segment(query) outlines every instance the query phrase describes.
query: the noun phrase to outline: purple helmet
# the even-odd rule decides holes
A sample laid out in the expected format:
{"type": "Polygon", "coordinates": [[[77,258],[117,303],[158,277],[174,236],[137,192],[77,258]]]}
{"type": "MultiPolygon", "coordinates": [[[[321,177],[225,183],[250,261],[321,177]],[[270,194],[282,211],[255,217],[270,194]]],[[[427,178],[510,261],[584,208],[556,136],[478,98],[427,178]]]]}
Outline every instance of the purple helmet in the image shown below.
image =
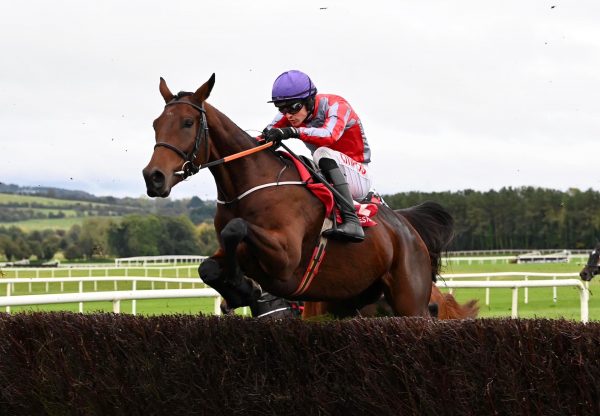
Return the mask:
{"type": "Polygon", "coordinates": [[[317,89],[309,76],[302,72],[297,70],[291,70],[285,72],[278,76],[273,85],[272,92],[272,101],[268,101],[270,102],[285,101],[295,99],[304,99],[316,95],[317,89]]]}

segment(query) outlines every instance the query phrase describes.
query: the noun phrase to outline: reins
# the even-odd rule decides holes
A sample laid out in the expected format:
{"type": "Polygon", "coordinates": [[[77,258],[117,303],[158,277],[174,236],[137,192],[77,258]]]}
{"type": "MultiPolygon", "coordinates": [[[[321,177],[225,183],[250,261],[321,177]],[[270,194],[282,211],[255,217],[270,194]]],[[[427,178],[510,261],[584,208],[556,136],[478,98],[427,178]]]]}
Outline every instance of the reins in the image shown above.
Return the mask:
{"type": "MultiPolygon", "coordinates": [[[[197,173],[202,169],[208,168],[229,162],[255,153],[264,150],[273,146],[274,142],[268,142],[259,146],[230,155],[220,159],[198,165],[193,164],[201,144],[203,138],[204,140],[206,158],[208,158],[208,129],[208,125],[206,119],[206,112],[203,106],[199,106],[188,101],[178,101],[181,97],[178,95],[170,102],[165,105],[165,107],[178,104],[187,104],[194,108],[200,112],[200,118],[198,131],[196,135],[193,149],[190,153],[186,153],[171,144],[164,142],[159,142],[155,144],[154,149],[158,147],[164,147],[174,152],[184,160],[181,170],[174,172],[175,176],[181,176],[185,179],[197,173]]],[[[309,166],[283,143],[279,143],[282,147],[304,166],[312,175],[315,179],[329,189],[333,194],[337,200],[353,209],[355,208],[349,205],[334,187],[329,184],[327,180],[309,166]]],[[[287,181],[285,182],[277,182],[265,184],[254,187],[229,201],[216,200],[218,204],[229,204],[238,201],[248,195],[258,190],[273,186],[294,185],[306,185],[301,181],[287,181]]]]}
{"type": "Polygon", "coordinates": [[[198,165],[194,163],[203,140],[204,138],[205,153],[208,159],[208,125],[206,119],[206,112],[203,106],[199,106],[188,101],[179,101],[180,97],[176,97],[174,100],[166,104],[165,107],[177,104],[187,104],[194,108],[200,112],[199,127],[195,139],[194,146],[191,152],[187,153],[172,145],[166,142],[159,142],[155,144],[154,149],[158,147],[164,147],[174,152],[184,160],[181,170],[174,172],[175,176],[181,176],[185,179],[197,173],[202,169],[208,168],[229,162],[252,154],[266,149],[273,146],[273,142],[269,142],[262,145],[233,154],[220,159],[198,165]]]}

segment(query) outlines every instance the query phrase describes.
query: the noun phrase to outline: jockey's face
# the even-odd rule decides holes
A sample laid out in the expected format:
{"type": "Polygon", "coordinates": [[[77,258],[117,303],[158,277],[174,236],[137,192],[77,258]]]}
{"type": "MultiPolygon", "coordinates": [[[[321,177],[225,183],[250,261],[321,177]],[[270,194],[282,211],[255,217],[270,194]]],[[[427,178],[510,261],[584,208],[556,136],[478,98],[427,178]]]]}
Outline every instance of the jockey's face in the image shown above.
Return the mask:
{"type": "Polygon", "coordinates": [[[299,127],[304,121],[307,117],[308,116],[308,112],[306,108],[307,107],[303,105],[301,109],[296,113],[295,114],[287,113],[284,114],[287,119],[292,126],[295,127],[299,127]]]}

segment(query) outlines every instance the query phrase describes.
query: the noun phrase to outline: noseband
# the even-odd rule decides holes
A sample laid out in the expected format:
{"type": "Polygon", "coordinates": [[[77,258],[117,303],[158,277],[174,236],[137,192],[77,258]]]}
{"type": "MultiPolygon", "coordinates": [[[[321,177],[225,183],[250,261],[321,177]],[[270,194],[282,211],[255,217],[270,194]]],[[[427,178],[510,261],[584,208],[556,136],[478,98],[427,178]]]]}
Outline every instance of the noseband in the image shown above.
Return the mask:
{"type": "Polygon", "coordinates": [[[180,170],[173,173],[177,176],[181,176],[185,179],[195,174],[200,170],[200,166],[195,165],[194,162],[201,145],[202,140],[204,137],[205,151],[206,156],[208,159],[208,125],[206,119],[206,110],[202,107],[187,101],[179,101],[179,96],[172,101],[166,104],[165,108],[171,105],[182,104],[186,104],[191,106],[200,112],[199,125],[195,139],[194,146],[191,152],[187,153],[168,143],[164,142],[159,142],[155,144],[154,149],[158,147],[164,147],[170,149],[182,158],[184,162],[180,170]]]}

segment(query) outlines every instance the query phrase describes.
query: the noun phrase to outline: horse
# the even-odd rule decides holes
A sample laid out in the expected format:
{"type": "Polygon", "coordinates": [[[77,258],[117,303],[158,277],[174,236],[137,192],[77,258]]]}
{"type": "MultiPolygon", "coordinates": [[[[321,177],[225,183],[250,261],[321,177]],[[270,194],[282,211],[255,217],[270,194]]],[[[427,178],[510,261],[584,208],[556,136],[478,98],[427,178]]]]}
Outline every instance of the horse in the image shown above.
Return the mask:
{"type": "MultiPolygon", "coordinates": [[[[252,309],[265,293],[292,300],[350,302],[358,308],[371,304],[384,295],[395,315],[431,317],[428,305],[436,270],[424,241],[411,222],[382,203],[373,219],[378,225],[365,229],[365,240],[359,244],[335,240],[328,241],[325,256],[320,258],[320,265],[307,281],[326,215],[324,205],[309,191],[290,161],[271,149],[272,143],[262,144],[239,127],[224,114],[207,102],[215,83],[215,73],[194,92],[171,93],[164,79],[160,78],[159,91],[166,104],[162,112],[154,121],[155,142],[150,161],[142,171],[149,197],[168,197],[174,186],[206,167],[215,179],[218,205],[214,222],[220,246],[216,252],[200,264],[199,273],[204,282],[219,292],[231,308],[249,305],[252,309]]],[[[429,230],[432,240],[446,241],[452,218],[441,206],[431,203],[420,210],[446,223],[429,230]]]]}
{"type": "MultiPolygon", "coordinates": [[[[334,318],[369,317],[381,317],[393,315],[393,312],[383,296],[375,303],[365,306],[358,310],[353,310],[346,308],[339,304],[324,302],[305,302],[303,306],[302,317],[304,319],[313,320],[322,316],[330,316],[334,318]]],[[[477,300],[471,300],[463,304],[459,304],[451,293],[442,293],[436,285],[432,283],[432,289],[430,301],[430,310],[434,316],[441,320],[456,319],[473,319],[477,317],[479,309],[477,300]]]]}
{"type": "Polygon", "coordinates": [[[595,275],[600,274],[600,243],[598,243],[595,248],[590,254],[588,260],[586,264],[581,271],[580,274],[581,279],[585,281],[590,281],[595,275]]]}

